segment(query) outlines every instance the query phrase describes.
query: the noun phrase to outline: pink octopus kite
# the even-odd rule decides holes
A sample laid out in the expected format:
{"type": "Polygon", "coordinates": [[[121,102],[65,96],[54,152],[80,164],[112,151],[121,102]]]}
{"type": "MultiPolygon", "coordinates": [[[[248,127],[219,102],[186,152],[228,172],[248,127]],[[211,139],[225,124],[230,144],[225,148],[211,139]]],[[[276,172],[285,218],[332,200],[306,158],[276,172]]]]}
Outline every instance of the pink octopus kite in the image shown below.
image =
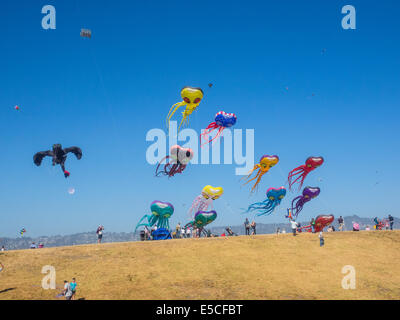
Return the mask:
{"type": "Polygon", "coordinates": [[[292,188],[295,183],[299,183],[299,191],[302,186],[304,182],[305,179],[310,172],[322,165],[324,161],[323,157],[309,157],[308,159],[307,157],[305,164],[298,167],[289,172],[288,178],[289,190],[292,190],[292,188]],[[294,180],[292,179],[295,178],[294,180]]]}

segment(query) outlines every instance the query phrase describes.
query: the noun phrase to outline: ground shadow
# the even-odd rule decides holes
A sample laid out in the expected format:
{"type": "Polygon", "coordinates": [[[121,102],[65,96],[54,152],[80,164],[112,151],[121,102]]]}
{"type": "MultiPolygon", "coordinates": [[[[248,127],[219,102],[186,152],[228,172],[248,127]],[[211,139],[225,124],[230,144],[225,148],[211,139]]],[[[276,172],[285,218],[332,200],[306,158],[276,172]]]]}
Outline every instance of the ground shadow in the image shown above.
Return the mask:
{"type": "Polygon", "coordinates": [[[17,289],[15,288],[10,288],[6,289],[2,290],[1,289],[0,294],[3,293],[13,290],[17,289]]]}

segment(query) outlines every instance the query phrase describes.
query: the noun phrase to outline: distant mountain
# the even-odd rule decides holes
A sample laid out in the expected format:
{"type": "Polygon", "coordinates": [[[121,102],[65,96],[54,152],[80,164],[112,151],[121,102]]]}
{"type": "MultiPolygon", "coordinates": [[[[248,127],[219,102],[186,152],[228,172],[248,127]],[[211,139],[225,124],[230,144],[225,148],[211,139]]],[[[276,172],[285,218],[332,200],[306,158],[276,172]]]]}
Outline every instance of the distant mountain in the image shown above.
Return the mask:
{"type": "MultiPolygon", "coordinates": [[[[72,246],[76,245],[96,243],[97,239],[97,236],[95,232],[84,232],[86,233],[81,233],[63,236],[59,235],[46,237],[48,236],[33,238],[23,236],[19,238],[0,238],[0,247],[3,246],[8,250],[28,249],[33,242],[38,246],[41,242],[46,247],[72,246]]],[[[136,241],[140,240],[139,232],[133,233],[128,233],[122,232],[118,233],[114,232],[104,232],[103,238],[102,242],[106,243],[115,242],[121,242],[136,241]]],[[[256,230],[258,234],[266,234],[275,233],[278,227],[282,230],[286,230],[287,234],[291,231],[289,223],[269,224],[257,223],[256,230]]],[[[352,222],[358,222],[362,231],[366,226],[370,226],[371,230],[373,227],[373,218],[364,218],[354,215],[344,217],[345,225],[345,230],[352,230],[352,222]]],[[[218,235],[224,233],[227,226],[221,226],[208,228],[212,233],[218,235]]],[[[244,225],[240,226],[230,226],[232,231],[240,235],[244,235],[245,233],[244,225]]],[[[394,224],[394,228],[399,229],[400,227],[400,219],[395,217],[394,224]]],[[[300,222],[302,226],[308,225],[310,221],[300,222]]],[[[335,219],[334,225],[337,230],[338,225],[337,219],[335,219]]]]}

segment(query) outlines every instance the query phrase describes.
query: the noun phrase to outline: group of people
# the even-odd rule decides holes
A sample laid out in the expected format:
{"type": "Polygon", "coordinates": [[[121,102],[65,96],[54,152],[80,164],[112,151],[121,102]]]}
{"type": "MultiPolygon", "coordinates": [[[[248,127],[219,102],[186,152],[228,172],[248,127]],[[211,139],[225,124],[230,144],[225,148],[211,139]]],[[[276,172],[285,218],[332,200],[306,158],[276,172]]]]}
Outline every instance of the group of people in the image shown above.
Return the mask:
{"type": "Polygon", "coordinates": [[[35,242],[32,242],[30,246],[30,249],[43,248],[44,248],[44,244],[43,243],[39,243],[38,247],[35,242]]]}
{"type": "MultiPolygon", "coordinates": [[[[374,229],[377,230],[393,230],[394,221],[394,217],[389,214],[388,217],[381,220],[377,217],[376,216],[373,220],[374,229]]],[[[360,227],[359,223],[353,221],[353,231],[360,231],[360,227]]],[[[371,229],[369,225],[368,224],[365,228],[366,231],[370,231],[371,229]]]]}
{"type": "Polygon", "coordinates": [[[378,217],[375,217],[374,220],[375,227],[373,227],[377,230],[384,230],[382,229],[389,230],[393,230],[394,218],[389,214],[387,218],[385,219],[379,220],[378,217]]]}
{"type": "MultiPolygon", "coordinates": [[[[172,238],[191,238],[192,231],[191,228],[185,228],[181,226],[180,222],[176,225],[175,231],[172,236],[174,237],[172,238]]],[[[193,232],[193,237],[198,237],[198,229],[194,229],[193,232]]]]}
{"type": "Polygon", "coordinates": [[[75,277],[74,279],[73,277],[71,282],[69,282],[66,280],[64,281],[64,285],[63,292],[60,294],[65,297],[66,300],[75,300],[77,284],[75,277]]]}
{"type": "Polygon", "coordinates": [[[245,234],[248,235],[256,235],[256,224],[254,220],[250,223],[248,219],[249,218],[246,218],[244,224],[245,230],[245,234]],[[252,231],[250,234],[250,230],[252,230],[252,231]]]}

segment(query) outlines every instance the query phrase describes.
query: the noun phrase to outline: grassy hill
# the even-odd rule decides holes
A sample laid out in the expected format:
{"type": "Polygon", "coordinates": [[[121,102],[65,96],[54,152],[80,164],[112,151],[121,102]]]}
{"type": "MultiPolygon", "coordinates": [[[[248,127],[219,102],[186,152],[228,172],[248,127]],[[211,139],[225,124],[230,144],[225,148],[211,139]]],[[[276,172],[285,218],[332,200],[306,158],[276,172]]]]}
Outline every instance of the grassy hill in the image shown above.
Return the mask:
{"type": "Polygon", "coordinates": [[[147,242],[117,243],[15,251],[0,253],[0,260],[6,268],[0,273],[0,299],[55,299],[60,290],[45,290],[40,287],[44,274],[40,274],[44,264],[56,267],[57,285],[61,288],[64,279],[77,278],[78,285],[77,298],[92,299],[400,299],[400,231],[362,231],[358,232],[325,233],[325,246],[320,248],[317,234],[301,234],[294,238],[291,234],[247,236],[221,238],[187,239],[147,242]],[[341,285],[344,276],[341,272],[344,265],[353,265],[356,271],[356,290],[344,290],[341,285]]]}

